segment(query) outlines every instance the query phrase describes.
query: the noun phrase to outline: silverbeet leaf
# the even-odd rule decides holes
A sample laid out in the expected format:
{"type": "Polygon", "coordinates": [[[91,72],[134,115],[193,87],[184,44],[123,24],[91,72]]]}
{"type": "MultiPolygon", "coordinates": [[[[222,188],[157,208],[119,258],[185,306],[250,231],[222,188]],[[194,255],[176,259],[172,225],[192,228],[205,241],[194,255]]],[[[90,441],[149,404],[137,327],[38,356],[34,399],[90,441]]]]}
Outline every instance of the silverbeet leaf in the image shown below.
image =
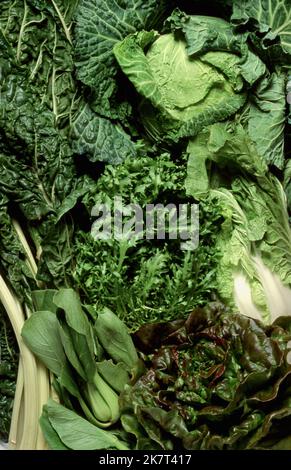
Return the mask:
{"type": "MultiPolygon", "coordinates": [[[[69,139],[70,117],[76,93],[76,85],[73,75],[74,66],[72,55],[72,47],[66,37],[64,26],[69,28],[76,2],[60,2],[56,0],[49,2],[9,2],[4,0],[1,4],[0,27],[1,32],[0,77],[1,108],[0,121],[0,164],[1,196],[7,198],[7,207],[13,207],[12,214],[23,221],[23,229],[29,240],[32,239],[31,247],[33,254],[37,253],[37,262],[40,255],[38,278],[51,287],[70,284],[69,278],[72,270],[70,245],[73,225],[71,219],[63,219],[90,188],[91,178],[86,175],[78,175],[73,153],[69,139]]],[[[22,263],[13,263],[11,258],[4,268],[20,298],[24,291],[29,292],[28,285],[29,276],[25,271],[21,283],[26,276],[26,285],[20,286],[20,275],[16,278],[16,270],[22,268],[22,263]],[[11,270],[15,271],[14,276],[9,275],[11,270]]],[[[5,237],[1,230],[1,237],[6,245],[5,237]]]]}

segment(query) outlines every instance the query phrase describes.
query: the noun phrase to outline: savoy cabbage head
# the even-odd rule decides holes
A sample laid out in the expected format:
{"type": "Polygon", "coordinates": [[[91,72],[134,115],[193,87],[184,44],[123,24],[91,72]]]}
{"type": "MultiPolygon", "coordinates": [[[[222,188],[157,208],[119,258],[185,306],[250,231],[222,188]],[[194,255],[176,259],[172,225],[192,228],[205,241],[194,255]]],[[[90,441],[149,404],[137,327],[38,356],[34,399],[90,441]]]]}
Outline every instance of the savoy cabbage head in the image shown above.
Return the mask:
{"type": "Polygon", "coordinates": [[[154,31],[133,33],[114,46],[114,52],[119,65],[134,85],[140,96],[139,112],[146,131],[155,141],[178,141],[182,138],[195,136],[206,126],[231,117],[243,107],[247,100],[247,92],[265,72],[265,66],[261,60],[251,52],[246,43],[246,35],[234,33],[231,24],[222,19],[203,16],[189,16],[177,10],[165,23],[165,34],[154,31]]]}

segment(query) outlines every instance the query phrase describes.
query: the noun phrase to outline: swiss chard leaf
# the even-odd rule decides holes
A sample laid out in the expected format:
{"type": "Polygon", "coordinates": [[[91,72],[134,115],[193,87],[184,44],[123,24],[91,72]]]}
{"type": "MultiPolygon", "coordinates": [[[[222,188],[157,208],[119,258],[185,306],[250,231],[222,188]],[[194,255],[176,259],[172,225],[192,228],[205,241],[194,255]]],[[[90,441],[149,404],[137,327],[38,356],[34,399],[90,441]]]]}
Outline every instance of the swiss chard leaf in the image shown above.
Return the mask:
{"type": "MultiPolygon", "coordinates": [[[[56,223],[75,206],[77,202],[89,188],[91,179],[85,175],[78,175],[73,153],[68,139],[70,124],[70,119],[76,92],[76,86],[73,76],[74,67],[71,46],[64,33],[61,18],[68,26],[77,2],[71,2],[68,10],[68,3],[50,2],[16,2],[12,5],[4,0],[1,4],[1,15],[0,26],[2,38],[1,46],[5,54],[0,61],[1,70],[0,87],[1,92],[0,145],[1,151],[0,162],[1,192],[8,200],[7,204],[12,205],[18,216],[24,220],[23,229],[28,236],[32,238],[32,251],[41,258],[38,273],[39,278],[52,287],[69,283],[71,266],[70,238],[72,234],[72,223],[70,219],[62,220],[61,226],[56,223]],[[19,25],[19,29],[15,30],[15,25],[19,25]]],[[[20,287],[14,283],[17,293],[20,287]]],[[[13,266],[5,267],[9,271],[13,266]]]]}

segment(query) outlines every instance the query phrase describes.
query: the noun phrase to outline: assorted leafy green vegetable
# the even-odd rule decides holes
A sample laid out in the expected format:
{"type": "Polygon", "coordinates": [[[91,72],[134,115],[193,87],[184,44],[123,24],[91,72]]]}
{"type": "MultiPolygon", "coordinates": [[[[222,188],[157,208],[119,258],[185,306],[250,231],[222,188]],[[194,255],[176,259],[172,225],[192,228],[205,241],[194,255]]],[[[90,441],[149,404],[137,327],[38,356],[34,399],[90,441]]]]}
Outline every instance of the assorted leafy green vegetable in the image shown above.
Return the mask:
{"type": "Polygon", "coordinates": [[[286,361],[291,300],[290,161],[290,95],[290,83],[291,33],[290,0],[217,0],[211,3],[156,0],[3,0],[0,5],[0,286],[1,335],[0,437],[7,439],[10,419],[9,446],[18,449],[70,449],[273,448],[290,448],[290,437],[281,430],[290,425],[290,367],[286,361]],[[129,227],[132,215],[124,205],[136,204],[145,212],[148,204],[199,204],[199,245],[192,250],[183,250],[179,239],[131,238],[122,232],[108,239],[94,237],[100,223],[95,208],[105,203],[112,211],[117,200],[129,227]],[[7,322],[11,323],[18,346],[14,342],[7,322]],[[16,389],[16,362],[20,352],[16,389]],[[14,359],[7,369],[7,356],[14,359]],[[136,348],[128,333],[134,333],[136,348]],[[213,299],[225,303],[212,305],[213,299]]]}

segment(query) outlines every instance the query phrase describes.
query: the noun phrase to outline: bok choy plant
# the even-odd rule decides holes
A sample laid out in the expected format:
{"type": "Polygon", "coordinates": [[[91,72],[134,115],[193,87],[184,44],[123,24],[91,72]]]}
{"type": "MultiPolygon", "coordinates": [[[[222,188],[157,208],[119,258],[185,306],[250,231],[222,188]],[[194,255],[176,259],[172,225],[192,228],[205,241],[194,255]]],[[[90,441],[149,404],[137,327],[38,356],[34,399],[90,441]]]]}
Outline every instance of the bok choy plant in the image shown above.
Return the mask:
{"type": "Polygon", "coordinates": [[[69,430],[73,434],[73,427],[81,428],[83,433],[91,434],[93,440],[86,443],[85,449],[109,448],[126,449],[126,444],[118,439],[118,431],[105,430],[114,427],[120,416],[118,395],[134,375],[139,366],[138,356],[126,326],[108,309],[100,313],[94,325],[91,325],[76,293],[71,289],[62,289],[58,291],[35,291],[33,295],[37,311],[26,321],[22,330],[22,337],[31,350],[55,377],[53,385],[65,408],[51,400],[44,408],[41,423],[44,434],[51,448],[55,448],[62,443],[72,449],[80,449],[79,432],[73,435],[74,443],[70,443],[65,433],[69,430]],[[82,419],[74,411],[83,414],[82,419]]]}

